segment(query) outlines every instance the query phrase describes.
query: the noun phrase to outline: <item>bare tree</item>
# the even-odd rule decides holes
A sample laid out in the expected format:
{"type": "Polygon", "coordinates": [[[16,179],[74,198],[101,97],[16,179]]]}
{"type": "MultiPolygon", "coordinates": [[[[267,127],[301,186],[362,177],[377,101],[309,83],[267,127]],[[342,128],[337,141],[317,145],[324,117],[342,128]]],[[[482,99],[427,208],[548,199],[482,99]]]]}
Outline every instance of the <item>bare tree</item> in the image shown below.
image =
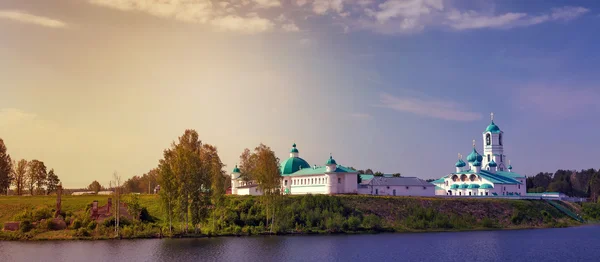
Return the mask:
{"type": "Polygon", "coordinates": [[[119,231],[120,211],[120,191],[121,181],[121,177],[116,171],[113,173],[113,177],[115,184],[115,192],[114,190],[115,196],[115,231],[117,236],[119,236],[119,231]]]}

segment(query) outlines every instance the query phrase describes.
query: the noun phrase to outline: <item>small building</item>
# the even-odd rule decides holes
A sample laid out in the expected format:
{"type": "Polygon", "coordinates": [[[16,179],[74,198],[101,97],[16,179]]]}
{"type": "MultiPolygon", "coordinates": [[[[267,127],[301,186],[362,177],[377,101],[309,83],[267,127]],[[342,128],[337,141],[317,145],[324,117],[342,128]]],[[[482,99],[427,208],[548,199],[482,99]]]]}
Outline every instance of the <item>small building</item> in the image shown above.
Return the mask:
{"type": "Polygon", "coordinates": [[[363,194],[376,195],[401,196],[435,196],[435,185],[425,181],[416,177],[398,177],[376,176],[372,178],[362,181],[359,187],[359,193],[363,194]]]}

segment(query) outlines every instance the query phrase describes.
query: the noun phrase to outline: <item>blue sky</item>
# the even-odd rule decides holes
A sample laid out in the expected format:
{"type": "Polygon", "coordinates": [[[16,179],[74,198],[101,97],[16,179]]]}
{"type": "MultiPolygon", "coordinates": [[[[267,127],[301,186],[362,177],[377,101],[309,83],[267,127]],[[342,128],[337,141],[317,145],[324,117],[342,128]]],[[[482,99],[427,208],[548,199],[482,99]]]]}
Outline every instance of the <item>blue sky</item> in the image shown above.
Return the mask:
{"type": "Polygon", "coordinates": [[[229,171],[243,150],[266,142],[284,161],[292,143],[297,142],[302,157],[312,164],[323,165],[331,152],[339,164],[432,179],[453,171],[457,153],[468,154],[473,138],[481,152],[482,132],[489,123],[489,112],[494,112],[497,125],[505,132],[505,152],[517,171],[527,175],[559,169],[599,168],[596,154],[600,90],[599,53],[600,4],[593,1],[522,1],[362,0],[309,0],[155,1],[151,0],[29,1],[6,1],[0,5],[0,92],[0,134],[14,158],[41,159],[56,170],[68,186],[85,186],[95,178],[107,184],[115,170],[127,177],[144,173],[155,166],[163,150],[187,128],[197,129],[204,142],[216,145],[229,171]]]}

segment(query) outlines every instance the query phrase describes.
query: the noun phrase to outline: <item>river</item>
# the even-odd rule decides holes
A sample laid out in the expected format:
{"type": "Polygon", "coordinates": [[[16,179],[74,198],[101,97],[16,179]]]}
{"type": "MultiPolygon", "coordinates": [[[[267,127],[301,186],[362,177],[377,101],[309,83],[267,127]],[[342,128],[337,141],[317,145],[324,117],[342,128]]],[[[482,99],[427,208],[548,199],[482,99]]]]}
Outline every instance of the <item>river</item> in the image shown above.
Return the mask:
{"type": "Polygon", "coordinates": [[[439,261],[500,261],[504,262],[525,261],[600,261],[600,226],[583,226],[570,228],[527,230],[434,233],[402,234],[328,235],[292,236],[229,237],[205,239],[158,239],[136,240],[16,242],[0,242],[1,261],[82,261],[86,262],[105,261],[267,261],[439,261]]]}

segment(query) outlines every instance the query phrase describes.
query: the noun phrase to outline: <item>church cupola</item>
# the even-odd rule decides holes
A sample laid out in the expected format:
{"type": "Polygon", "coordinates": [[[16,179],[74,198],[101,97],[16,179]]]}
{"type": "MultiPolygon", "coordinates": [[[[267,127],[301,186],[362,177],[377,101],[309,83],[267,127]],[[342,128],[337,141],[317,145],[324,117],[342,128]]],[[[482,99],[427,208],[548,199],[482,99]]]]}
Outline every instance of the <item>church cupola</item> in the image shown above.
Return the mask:
{"type": "Polygon", "coordinates": [[[462,160],[462,156],[459,152],[458,156],[458,160],[455,165],[456,169],[456,172],[461,172],[462,170],[466,165],[466,163],[462,160]]]}
{"type": "Polygon", "coordinates": [[[512,166],[510,163],[510,159],[509,161],[509,164],[507,168],[509,171],[510,172],[512,172],[513,167],[512,166]]]}
{"type": "Polygon", "coordinates": [[[330,173],[331,172],[335,172],[337,168],[337,164],[335,160],[333,159],[331,155],[330,156],[330,157],[326,163],[326,172],[330,173]]]}
{"type": "Polygon", "coordinates": [[[483,158],[477,151],[475,147],[475,140],[473,140],[473,149],[471,153],[467,156],[467,161],[470,163],[472,163],[476,161],[482,162],[483,158]]]}
{"type": "Polygon", "coordinates": [[[293,147],[290,151],[290,157],[299,157],[299,152],[297,148],[296,149],[296,145],[294,142],[293,147]]]}
{"type": "Polygon", "coordinates": [[[488,170],[493,172],[497,171],[497,164],[492,158],[491,162],[488,163],[488,168],[489,168],[488,170]]]}
{"type": "Polygon", "coordinates": [[[236,164],[231,174],[231,184],[232,194],[237,194],[238,190],[239,185],[240,187],[240,183],[239,179],[241,174],[240,175],[240,170],[236,164]]]}

